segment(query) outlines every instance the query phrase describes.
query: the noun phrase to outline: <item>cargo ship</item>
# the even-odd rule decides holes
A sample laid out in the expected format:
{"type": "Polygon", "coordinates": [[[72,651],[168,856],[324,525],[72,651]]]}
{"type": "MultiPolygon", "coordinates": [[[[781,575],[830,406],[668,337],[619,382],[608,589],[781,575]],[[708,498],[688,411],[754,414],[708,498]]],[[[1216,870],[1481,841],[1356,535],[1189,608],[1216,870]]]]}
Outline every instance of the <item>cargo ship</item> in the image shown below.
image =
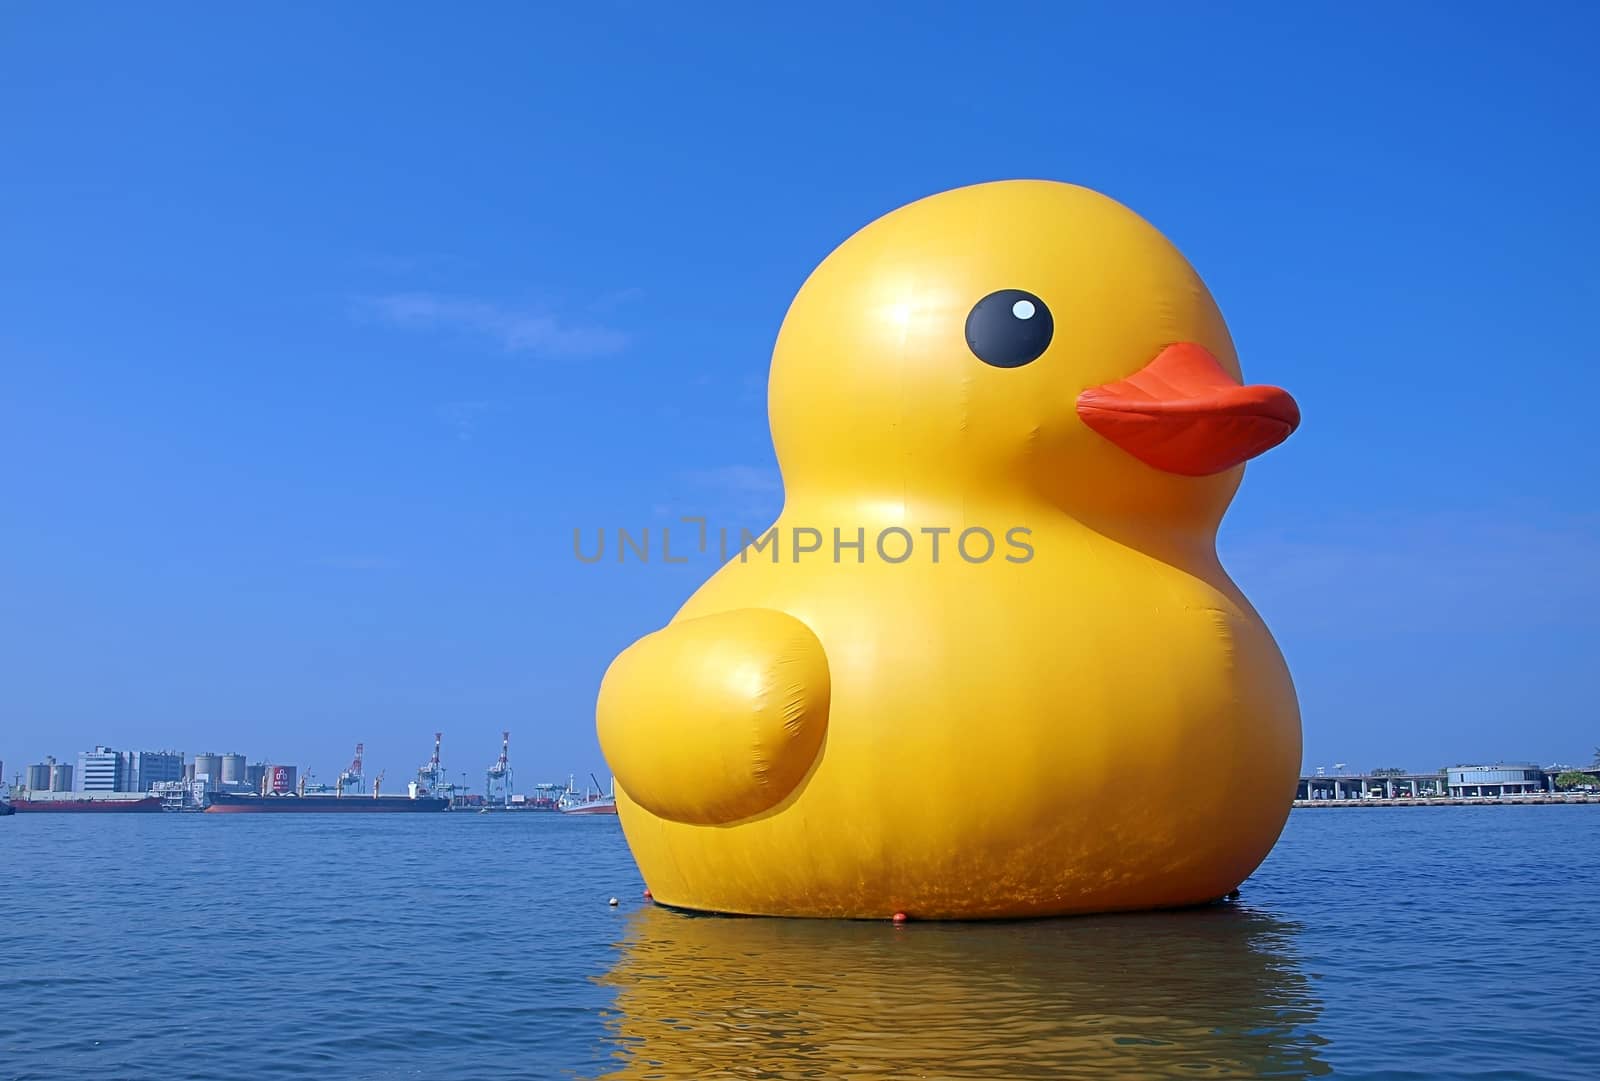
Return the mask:
{"type": "Polygon", "coordinates": [[[257,813],[415,813],[445,811],[451,802],[445,797],[420,795],[402,796],[319,794],[296,794],[290,793],[266,795],[222,793],[211,794],[206,810],[208,814],[257,813]]]}
{"type": "Polygon", "coordinates": [[[595,788],[591,789],[586,788],[581,798],[569,781],[568,792],[558,801],[558,810],[564,815],[617,815],[617,811],[614,790],[614,780],[611,794],[605,794],[596,778],[591,774],[590,779],[594,781],[595,788]]]}
{"type": "Polygon", "coordinates": [[[567,815],[610,815],[615,817],[618,813],[614,797],[601,796],[565,804],[559,807],[561,813],[567,815]]]}
{"type": "Polygon", "coordinates": [[[156,796],[138,793],[88,793],[28,791],[12,797],[11,806],[16,813],[161,813],[163,800],[156,796]]]}

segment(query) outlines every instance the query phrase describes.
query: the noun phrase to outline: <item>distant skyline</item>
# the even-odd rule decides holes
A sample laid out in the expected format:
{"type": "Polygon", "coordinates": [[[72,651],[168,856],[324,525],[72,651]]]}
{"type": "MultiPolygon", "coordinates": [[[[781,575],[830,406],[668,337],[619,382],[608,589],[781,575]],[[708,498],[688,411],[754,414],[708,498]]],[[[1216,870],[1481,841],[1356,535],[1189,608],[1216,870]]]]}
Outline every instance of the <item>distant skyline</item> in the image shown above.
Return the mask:
{"type": "Polygon", "coordinates": [[[766,362],[786,306],[807,273],[846,235],[897,205],[958,184],[1023,175],[1082,182],[1129,204],[1181,246],[1220,301],[1248,377],[1292,390],[1306,419],[1289,443],[1252,464],[1219,539],[1224,563],[1272,628],[1293,670],[1304,716],[1306,765],[1429,768],[1460,761],[1589,762],[1600,734],[1588,673],[1600,648],[1600,456],[1584,404],[1600,392],[1591,325],[1600,301],[1600,81],[1589,53],[1600,16],[1582,4],[1253,5],[1239,9],[1012,4],[1006,9],[815,7],[806,15],[731,7],[716,15],[626,5],[246,8],[183,4],[82,10],[35,3],[0,10],[0,110],[9,167],[0,171],[0,461],[0,755],[7,771],[95,746],[246,753],[336,773],[363,740],[372,773],[409,776],[442,729],[450,774],[480,780],[507,728],[519,784],[603,771],[592,714],[599,677],[618,650],[668,619],[712,565],[579,564],[572,530],[670,524],[684,514],[762,530],[783,501],[765,418],[766,362]]]}

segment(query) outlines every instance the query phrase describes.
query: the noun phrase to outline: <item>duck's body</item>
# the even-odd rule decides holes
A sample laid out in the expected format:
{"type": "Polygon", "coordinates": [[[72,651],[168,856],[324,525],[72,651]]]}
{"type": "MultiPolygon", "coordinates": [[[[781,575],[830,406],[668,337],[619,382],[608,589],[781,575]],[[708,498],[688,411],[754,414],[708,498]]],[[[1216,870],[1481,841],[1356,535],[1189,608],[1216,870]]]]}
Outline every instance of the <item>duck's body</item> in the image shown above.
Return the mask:
{"type": "MultiPolygon", "coordinates": [[[[896,267],[883,256],[907,241],[880,223],[858,235],[815,274],[792,309],[774,359],[772,413],[790,496],[765,548],[750,548],[716,572],[665,629],[640,641],[613,664],[600,697],[600,738],[617,777],[621,820],[652,895],[666,905],[734,913],[852,917],[987,918],[1174,906],[1216,900],[1238,884],[1271,848],[1290,806],[1301,748],[1289,672],[1265,627],[1215,560],[1213,532],[1240,472],[1182,478],[1133,461],[1082,414],[1061,422],[1051,383],[1064,381],[1073,400],[1184,342],[1201,342],[1223,367],[1236,361],[1208,295],[1187,294],[1188,309],[1160,295],[1131,357],[1029,387],[1020,364],[965,363],[946,345],[948,308],[965,310],[997,280],[984,266],[958,259],[952,301],[901,323],[900,358],[888,376],[845,370],[846,389],[826,383],[799,358],[870,352],[875,322],[841,332],[833,300],[861,304],[896,267]],[[841,390],[895,410],[880,429],[829,413],[841,390]],[[954,374],[956,386],[918,401],[919,383],[941,385],[954,374]],[[919,347],[913,332],[925,322],[938,348],[919,347]],[[1070,450],[1080,471],[1056,469],[1070,450]]],[[[1062,199],[1061,185],[1002,185],[1011,208],[1062,199]]],[[[922,255],[907,295],[912,301],[953,276],[922,255]]],[[[1109,199],[1066,188],[1069,207],[1105,215],[1109,199]]],[[[941,198],[984,212],[970,188],[941,198]]],[[[1111,215],[1137,244],[1152,236],[1111,215]]],[[[1030,285],[1048,275],[1018,270],[1030,285]]]]}
{"type": "MultiPolygon", "coordinates": [[[[804,583],[762,554],[726,565],[679,614],[679,620],[762,607],[779,609],[811,628],[829,659],[831,691],[826,740],[810,774],[779,807],[734,824],[696,825],[660,820],[619,794],[619,805],[645,879],[661,903],[723,912],[859,917],[909,912],[920,918],[1010,917],[1180,905],[1217,899],[1239,883],[1269,850],[1281,827],[1299,764],[1300,745],[1288,672],[1264,627],[1217,567],[1179,569],[1071,523],[1027,514],[1035,556],[1026,564],[965,563],[944,548],[939,566],[916,558],[889,568],[844,561],[818,582],[804,583]],[[1066,581],[1048,571],[1053,554],[1070,551],[1084,573],[1066,581]]],[[[776,523],[779,540],[819,519],[796,508],[776,523]]],[[[1026,510],[1001,505],[966,521],[1015,524],[1026,510]]],[[[925,542],[948,521],[900,524],[925,542]]]]}

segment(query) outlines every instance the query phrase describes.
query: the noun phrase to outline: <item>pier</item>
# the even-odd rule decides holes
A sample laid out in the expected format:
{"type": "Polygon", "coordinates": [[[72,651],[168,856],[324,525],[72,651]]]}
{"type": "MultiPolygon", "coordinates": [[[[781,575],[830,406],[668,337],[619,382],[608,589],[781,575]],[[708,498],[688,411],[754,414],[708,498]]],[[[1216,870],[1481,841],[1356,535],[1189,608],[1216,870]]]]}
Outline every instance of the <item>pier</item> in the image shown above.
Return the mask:
{"type": "Polygon", "coordinates": [[[1294,808],[1341,808],[1423,806],[1533,805],[1538,804],[1600,804],[1600,793],[1549,793],[1536,795],[1465,797],[1389,797],[1376,796],[1335,799],[1296,799],[1293,803],[1294,808]]]}
{"type": "Polygon", "coordinates": [[[1382,770],[1364,774],[1304,775],[1300,778],[1293,805],[1297,807],[1458,806],[1517,804],[1600,803],[1600,767],[1541,767],[1527,763],[1455,766],[1429,773],[1410,773],[1398,770],[1382,770]],[[1556,780],[1559,775],[1581,773],[1595,781],[1586,791],[1557,791],[1556,780]]]}

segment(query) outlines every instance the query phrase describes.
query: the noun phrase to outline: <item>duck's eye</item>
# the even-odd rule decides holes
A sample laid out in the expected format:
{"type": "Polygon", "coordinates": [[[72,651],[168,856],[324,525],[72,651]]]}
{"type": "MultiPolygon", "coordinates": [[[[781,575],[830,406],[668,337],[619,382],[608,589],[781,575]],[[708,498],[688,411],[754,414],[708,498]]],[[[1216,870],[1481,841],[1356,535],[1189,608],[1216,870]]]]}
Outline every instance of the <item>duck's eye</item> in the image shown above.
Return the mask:
{"type": "Polygon", "coordinates": [[[970,312],[965,325],[966,339],[970,349],[979,359],[993,366],[1005,368],[1021,367],[1045,353],[1053,334],[1053,320],[1049,309],[1040,298],[1024,290],[1004,289],[990,294],[978,302],[970,312]]]}

